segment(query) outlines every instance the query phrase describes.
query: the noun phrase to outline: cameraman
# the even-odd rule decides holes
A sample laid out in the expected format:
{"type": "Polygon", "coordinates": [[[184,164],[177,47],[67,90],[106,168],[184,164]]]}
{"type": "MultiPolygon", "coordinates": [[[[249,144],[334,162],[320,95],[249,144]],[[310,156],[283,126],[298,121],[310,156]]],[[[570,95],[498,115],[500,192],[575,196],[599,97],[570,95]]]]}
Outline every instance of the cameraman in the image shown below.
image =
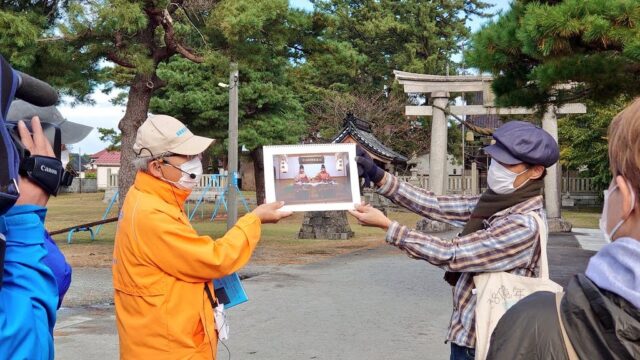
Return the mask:
{"type": "Polygon", "coordinates": [[[54,359],[53,332],[56,316],[56,308],[59,303],[59,284],[64,284],[65,277],[56,280],[57,275],[66,273],[64,258],[55,245],[47,242],[47,235],[44,228],[47,202],[51,193],[56,194],[62,182],[64,172],[60,160],[55,158],[54,150],[45,135],[38,117],[31,119],[32,134],[23,120],[17,123],[17,135],[12,140],[8,128],[4,121],[14,95],[38,105],[53,105],[57,100],[57,93],[46,84],[17,72],[0,55],[0,238],[1,242],[0,263],[3,269],[0,286],[0,353],[3,358],[22,359],[54,359]]]}
{"type": "MultiPolygon", "coordinates": [[[[0,220],[1,232],[5,234],[7,245],[4,272],[3,286],[0,292],[0,354],[12,354],[11,358],[28,359],[54,359],[53,330],[56,318],[56,310],[59,299],[57,282],[50,268],[44,262],[49,253],[45,245],[45,233],[44,222],[49,194],[27,177],[20,176],[19,186],[20,195],[16,203],[0,220]]],[[[31,120],[32,136],[22,120],[18,124],[21,140],[27,150],[33,155],[53,157],[54,153],[43,133],[39,119],[36,117],[31,120]]]]}

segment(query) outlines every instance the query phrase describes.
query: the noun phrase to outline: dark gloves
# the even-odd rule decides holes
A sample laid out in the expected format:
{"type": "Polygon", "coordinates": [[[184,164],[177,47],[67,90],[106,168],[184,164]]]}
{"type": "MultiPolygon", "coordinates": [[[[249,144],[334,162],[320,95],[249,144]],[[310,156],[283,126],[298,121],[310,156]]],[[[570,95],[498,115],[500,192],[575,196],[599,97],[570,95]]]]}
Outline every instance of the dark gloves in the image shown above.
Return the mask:
{"type": "Polygon", "coordinates": [[[364,186],[369,187],[372,181],[375,185],[382,180],[386,172],[376,164],[366,151],[359,146],[357,146],[356,151],[356,159],[358,170],[358,176],[364,178],[364,186]]]}

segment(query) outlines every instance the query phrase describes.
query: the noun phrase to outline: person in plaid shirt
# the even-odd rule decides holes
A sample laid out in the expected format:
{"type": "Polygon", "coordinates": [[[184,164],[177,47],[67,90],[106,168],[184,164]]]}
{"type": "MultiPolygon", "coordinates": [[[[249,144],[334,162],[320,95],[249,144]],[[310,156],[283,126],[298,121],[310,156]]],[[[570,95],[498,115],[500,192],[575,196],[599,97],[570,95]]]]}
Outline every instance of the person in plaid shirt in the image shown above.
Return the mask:
{"type": "Polygon", "coordinates": [[[369,205],[361,204],[349,212],[363,225],[379,227],[387,231],[386,242],[405,251],[410,257],[427,261],[447,271],[444,279],[453,286],[454,304],[447,339],[451,344],[451,360],[473,359],[475,355],[475,299],[473,278],[477,273],[505,271],[516,275],[533,277],[538,275],[538,259],[540,255],[538,226],[531,213],[534,212],[546,220],[541,193],[546,169],[559,160],[559,150],[557,142],[543,129],[527,122],[511,121],[494,131],[495,143],[483,149],[492,158],[487,180],[489,189],[480,196],[441,196],[398,180],[395,176],[383,171],[362,149],[358,149],[357,162],[360,176],[376,184],[378,192],[393,202],[429,219],[446,223],[463,228],[462,232],[452,240],[447,240],[411,229],[387,218],[383,213],[369,205]]]}

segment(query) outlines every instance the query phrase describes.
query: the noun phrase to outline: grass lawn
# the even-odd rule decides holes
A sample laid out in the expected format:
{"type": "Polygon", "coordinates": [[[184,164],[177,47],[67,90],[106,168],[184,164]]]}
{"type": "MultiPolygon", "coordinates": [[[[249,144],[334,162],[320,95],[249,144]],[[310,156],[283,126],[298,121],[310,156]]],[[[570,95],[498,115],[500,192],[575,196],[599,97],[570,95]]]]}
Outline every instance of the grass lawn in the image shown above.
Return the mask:
{"type": "MultiPolygon", "coordinates": [[[[329,257],[357,250],[380,245],[384,240],[384,232],[380,229],[359,226],[350,215],[349,218],[351,227],[355,234],[354,238],[347,240],[298,240],[296,236],[302,223],[303,213],[297,213],[277,224],[264,225],[261,241],[251,261],[256,264],[297,264],[313,262],[329,257]]],[[[51,231],[101,219],[108,204],[102,202],[103,193],[91,194],[64,194],[50,200],[46,226],[51,231]]],[[[67,244],[67,232],[54,237],[70,263],[74,266],[89,266],[106,267],[111,265],[114,238],[116,223],[103,225],[95,241],[91,242],[88,232],[74,233],[73,244],[67,244]]],[[[194,218],[193,225],[200,234],[207,234],[214,238],[222,236],[226,229],[226,219],[217,219],[212,222],[208,221],[214,206],[209,203],[194,218]]],[[[576,227],[597,228],[600,215],[600,209],[587,208],[568,211],[563,209],[563,216],[576,227]]],[[[419,216],[406,212],[391,212],[389,217],[413,228],[419,216]]],[[[108,217],[117,216],[117,207],[113,208],[108,217]]]]}
{"type": "MultiPolygon", "coordinates": [[[[377,246],[384,241],[384,232],[378,229],[360,226],[349,216],[351,227],[355,234],[354,238],[347,240],[298,240],[296,236],[302,223],[303,213],[297,213],[277,224],[263,225],[262,239],[251,261],[256,264],[296,264],[312,262],[325,258],[369,247],[377,246]]],[[[50,200],[46,224],[47,229],[51,231],[101,219],[108,204],[102,202],[103,193],[93,194],[64,194],[50,200]]],[[[72,244],[67,244],[67,232],[54,237],[70,263],[75,266],[92,266],[105,267],[111,265],[113,245],[116,223],[104,225],[92,243],[88,232],[74,233],[72,244]]],[[[208,219],[211,215],[213,204],[205,204],[203,215],[199,211],[194,218],[193,225],[200,234],[207,234],[214,238],[222,236],[226,229],[226,219],[217,219],[211,223],[208,219]]],[[[399,212],[390,214],[391,218],[414,228],[419,216],[411,213],[399,212]]],[[[117,216],[117,209],[113,208],[108,217],[117,216]]],[[[242,208],[240,216],[244,212],[242,208]]]]}
{"type": "Polygon", "coordinates": [[[574,227],[585,228],[592,228],[597,229],[599,226],[599,219],[601,215],[602,209],[598,207],[599,208],[584,208],[572,210],[562,210],[562,216],[567,220],[572,223],[574,227]]]}

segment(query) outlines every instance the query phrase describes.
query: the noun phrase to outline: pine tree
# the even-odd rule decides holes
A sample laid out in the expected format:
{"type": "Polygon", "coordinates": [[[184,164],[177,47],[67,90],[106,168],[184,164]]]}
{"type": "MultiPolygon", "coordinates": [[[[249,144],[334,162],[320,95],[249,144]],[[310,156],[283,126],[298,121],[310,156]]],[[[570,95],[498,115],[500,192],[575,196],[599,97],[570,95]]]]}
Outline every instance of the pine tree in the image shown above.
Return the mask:
{"type": "Polygon", "coordinates": [[[323,30],[320,36],[327,41],[321,44],[327,51],[312,51],[306,59],[304,70],[308,72],[306,78],[318,86],[339,91],[356,90],[360,92],[375,91],[382,91],[385,85],[390,86],[394,83],[393,70],[445,75],[448,64],[452,74],[458,65],[451,60],[452,55],[461,51],[463,42],[470,34],[465,22],[472,15],[485,15],[485,11],[489,6],[486,2],[478,0],[434,1],[409,0],[403,1],[380,0],[315,0],[316,17],[323,19],[317,21],[323,30]]]}
{"type": "Polygon", "coordinates": [[[558,120],[559,134],[559,143],[561,147],[561,157],[563,165],[570,170],[579,170],[583,176],[590,177],[599,191],[607,188],[611,181],[611,174],[609,166],[607,133],[609,125],[614,117],[630,103],[630,98],[626,96],[621,96],[604,105],[588,101],[587,106],[589,110],[586,114],[572,115],[563,117],[558,120]]]}
{"type": "Polygon", "coordinates": [[[158,73],[169,85],[159,91],[152,100],[152,111],[173,115],[182,120],[195,131],[219,139],[213,151],[220,155],[226,155],[228,120],[228,89],[217,86],[221,82],[226,84],[229,80],[230,62],[237,62],[239,67],[239,144],[249,150],[254,163],[258,203],[262,203],[264,198],[264,180],[261,149],[263,145],[299,143],[305,128],[305,115],[299,98],[294,92],[291,61],[296,55],[292,53],[298,36],[297,29],[291,27],[289,19],[307,15],[299,11],[289,9],[287,0],[238,0],[221,3],[216,9],[216,13],[209,16],[202,33],[206,40],[217,49],[216,56],[207,61],[203,67],[183,59],[176,59],[160,66],[158,73]]]}
{"type": "Polygon", "coordinates": [[[558,103],[587,98],[602,102],[614,99],[621,94],[635,95],[640,93],[640,29],[637,25],[640,20],[640,2],[633,0],[578,0],[550,1],[516,0],[508,11],[473,36],[470,49],[466,54],[466,60],[470,65],[494,74],[493,88],[497,96],[497,103],[501,105],[531,106],[544,104],[552,101],[558,103]],[[576,83],[572,89],[557,89],[556,84],[576,83]]]}
{"type": "Polygon", "coordinates": [[[91,2],[64,1],[43,1],[35,2],[11,1],[9,6],[0,11],[1,34],[3,49],[13,49],[10,59],[18,68],[26,68],[79,101],[92,101],[86,96],[100,85],[106,85],[105,92],[115,87],[129,88],[125,114],[119,124],[122,135],[122,153],[119,177],[120,196],[122,200],[134,179],[133,158],[133,145],[138,127],[147,117],[151,96],[158,89],[167,84],[157,76],[158,65],[176,55],[197,63],[203,62],[209,50],[198,36],[193,20],[211,12],[217,1],[177,0],[106,0],[91,2]]]}

